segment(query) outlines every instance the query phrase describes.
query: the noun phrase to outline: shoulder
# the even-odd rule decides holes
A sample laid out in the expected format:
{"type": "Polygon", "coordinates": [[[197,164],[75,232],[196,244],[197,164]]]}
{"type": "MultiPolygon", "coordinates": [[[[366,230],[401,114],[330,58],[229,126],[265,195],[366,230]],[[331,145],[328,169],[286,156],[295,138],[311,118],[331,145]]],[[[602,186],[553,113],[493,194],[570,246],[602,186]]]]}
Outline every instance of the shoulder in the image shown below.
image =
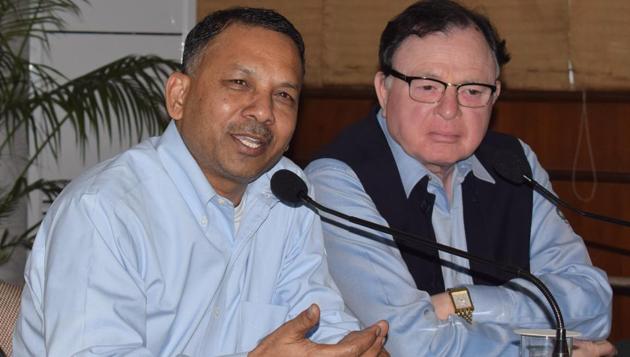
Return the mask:
{"type": "Polygon", "coordinates": [[[96,202],[101,206],[115,207],[126,201],[130,201],[134,194],[138,194],[139,189],[145,189],[148,182],[157,177],[163,177],[163,170],[151,141],[148,140],[140,144],[94,166],[72,180],[55,200],[51,209],[55,211],[56,206],[67,206],[71,202],[87,210],[96,202]]]}
{"type": "Polygon", "coordinates": [[[304,172],[300,167],[287,157],[281,157],[281,159],[258,179],[256,181],[254,184],[261,190],[266,191],[270,191],[270,184],[271,180],[275,173],[282,170],[286,170],[290,171],[294,173],[301,179],[306,182],[310,188],[310,184],[304,172]]]}
{"type": "Polygon", "coordinates": [[[330,158],[319,158],[308,164],[304,171],[312,184],[316,187],[331,181],[359,181],[357,175],[349,165],[341,160],[330,158]]]}
{"type": "Polygon", "coordinates": [[[326,157],[335,158],[340,158],[345,161],[348,158],[355,160],[364,156],[364,152],[370,150],[376,141],[385,140],[385,137],[379,127],[378,121],[376,116],[377,108],[374,108],[366,117],[351,124],[345,128],[329,143],[323,146],[320,151],[315,154],[314,159],[326,157]]]}
{"type": "Polygon", "coordinates": [[[517,149],[522,150],[520,143],[521,141],[516,137],[509,134],[502,133],[490,130],[489,129],[485,136],[480,145],[482,146],[489,146],[494,148],[509,149],[517,149]]]}
{"type": "Polygon", "coordinates": [[[290,159],[286,157],[282,157],[267,173],[268,177],[272,177],[274,173],[280,170],[288,170],[293,172],[297,174],[301,179],[306,179],[306,176],[301,168],[295,163],[290,159]]]}
{"type": "Polygon", "coordinates": [[[136,187],[143,181],[149,179],[156,170],[163,170],[156,152],[150,141],[146,141],[131,148],[108,160],[102,162],[87,170],[79,176],[71,181],[67,188],[68,194],[72,194],[106,192],[115,196],[123,195],[128,191],[136,187]]]}
{"type": "MultiPolygon", "coordinates": [[[[107,246],[109,252],[119,252],[122,247],[131,247],[131,251],[137,252],[142,251],[142,240],[146,237],[145,230],[156,220],[149,217],[154,214],[156,200],[171,191],[158,183],[159,177],[164,177],[153,149],[147,143],[143,143],[89,169],[72,181],[55,200],[47,212],[38,233],[33,252],[43,253],[52,246],[69,251],[81,251],[85,256],[101,254],[106,251],[95,247],[107,246]],[[163,193],[155,189],[162,186],[163,193]]],[[[117,254],[119,262],[123,260],[123,253],[117,254]]]]}

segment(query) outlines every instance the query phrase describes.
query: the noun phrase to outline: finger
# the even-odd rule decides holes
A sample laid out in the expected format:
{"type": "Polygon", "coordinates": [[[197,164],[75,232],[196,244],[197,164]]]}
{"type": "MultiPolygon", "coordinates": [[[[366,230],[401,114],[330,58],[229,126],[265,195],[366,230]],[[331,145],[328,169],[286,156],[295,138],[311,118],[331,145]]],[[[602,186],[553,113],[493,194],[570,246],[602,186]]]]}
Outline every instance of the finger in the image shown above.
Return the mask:
{"type": "Polygon", "coordinates": [[[318,305],[312,304],[310,307],[303,311],[294,318],[286,322],[276,330],[273,334],[295,341],[304,339],[307,332],[317,325],[319,321],[320,311],[318,305]]]}
{"type": "Polygon", "coordinates": [[[334,351],[333,355],[372,356],[376,356],[382,347],[385,335],[388,329],[387,322],[381,321],[365,329],[359,331],[355,331],[345,336],[338,344],[328,346],[328,349],[334,351]]]}
{"type": "Polygon", "coordinates": [[[283,356],[304,355],[308,354],[308,350],[312,350],[315,345],[305,337],[306,333],[319,323],[320,309],[316,304],[312,304],[310,307],[303,311],[294,318],[286,322],[263,339],[259,343],[256,347],[248,356],[283,356]]]}
{"type": "Polygon", "coordinates": [[[600,356],[613,356],[617,354],[617,351],[615,346],[608,341],[604,340],[600,341],[595,341],[594,343],[597,347],[597,352],[598,352],[600,356]]]}
{"type": "Polygon", "coordinates": [[[386,337],[388,333],[389,329],[389,325],[387,321],[383,320],[376,322],[376,324],[381,328],[381,332],[382,336],[386,337]]]}
{"type": "Polygon", "coordinates": [[[359,356],[366,357],[375,357],[388,356],[388,354],[383,354],[384,350],[384,346],[385,340],[383,335],[379,336],[375,339],[373,344],[364,352],[359,356]]]}
{"type": "Polygon", "coordinates": [[[573,355],[577,357],[582,356],[613,356],[617,354],[617,351],[614,345],[607,341],[606,340],[594,341],[574,340],[573,345],[573,355]]]}
{"type": "Polygon", "coordinates": [[[377,337],[372,344],[361,356],[368,357],[380,357],[382,356],[385,357],[390,355],[385,351],[384,346],[386,340],[388,329],[388,323],[384,321],[380,321],[375,324],[380,330],[377,337]]]}

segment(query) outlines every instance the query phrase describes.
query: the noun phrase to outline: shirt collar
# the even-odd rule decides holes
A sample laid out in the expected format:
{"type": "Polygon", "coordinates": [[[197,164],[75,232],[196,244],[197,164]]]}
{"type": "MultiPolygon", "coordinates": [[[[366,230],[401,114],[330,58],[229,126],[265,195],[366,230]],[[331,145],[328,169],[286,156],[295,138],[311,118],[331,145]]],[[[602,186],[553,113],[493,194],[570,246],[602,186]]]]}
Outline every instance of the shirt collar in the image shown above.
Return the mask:
{"type": "MultiPolygon", "coordinates": [[[[204,208],[198,207],[199,202],[204,206],[216,196],[219,196],[210,184],[199,166],[186,146],[178,130],[173,121],[171,121],[165,131],[159,139],[157,145],[157,149],[163,164],[168,174],[177,185],[178,188],[189,205],[197,213],[204,208]]],[[[274,204],[277,200],[271,192],[269,183],[272,173],[288,165],[285,158],[278,163],[272,169],[262,175],[253,182],[249,183],[246,189],[246,194],[243,199],[254,200],[261,199],[269,205],[274,204]]]]}
{"type": "MultiPolygon", "coordinates": [[[[402,181],[403,186],[407,196],[409,196],[413,188],[417,182],[427,175],[437,180],[437,177],[429,171],[417,160],[405,152],[403,148],[395,141],[388,131],[381,109],[377,114],[377,120],[386,138],[388,144],[391,150],[402,181]]],[[[481,180],[494,184],[495,182],[492,177],[474,154],[469,157],[456,163],[455,178],[456,182],[461,182],[471,170],[475,176],[481,180]]]]}

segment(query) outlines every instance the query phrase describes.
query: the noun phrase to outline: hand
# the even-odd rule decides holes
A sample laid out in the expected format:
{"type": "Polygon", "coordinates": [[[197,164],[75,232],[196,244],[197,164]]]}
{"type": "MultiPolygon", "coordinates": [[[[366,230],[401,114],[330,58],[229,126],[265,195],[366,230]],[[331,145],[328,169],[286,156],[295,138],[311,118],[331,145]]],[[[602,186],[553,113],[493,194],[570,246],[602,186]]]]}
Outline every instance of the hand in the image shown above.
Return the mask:
{"type": "Polygon", "coordinates": [[[285,323],[262,340],[254,350],[249,353],[248,357],[271,356],[320,356],[341,357],[346,356],[387,357],[390,355],[382,348],[389,328],[387,322],[381,321],[363,330],[351,332],[336,344],[317,344],[305,338],[305,334],[319,322],[320,311],[318,306],[314,304],[293,319],[285,323]]]}
{"type": "Polygon", "coordinates": [[[573,342],[572,357],[590,357],[611,356],[615,356],[617,352],[616,348],[609,342],[605,340],[593,341],[578,340],[574,339],[573,342]]]}
{"type": "Polygon", "coordinates": [[[431,300],[437,317],[440,320],[446,320],[449,315],[455,315],[455,309],[452,302],[451,298],[447,292],[444,292],[431,296],[431,300]]]}

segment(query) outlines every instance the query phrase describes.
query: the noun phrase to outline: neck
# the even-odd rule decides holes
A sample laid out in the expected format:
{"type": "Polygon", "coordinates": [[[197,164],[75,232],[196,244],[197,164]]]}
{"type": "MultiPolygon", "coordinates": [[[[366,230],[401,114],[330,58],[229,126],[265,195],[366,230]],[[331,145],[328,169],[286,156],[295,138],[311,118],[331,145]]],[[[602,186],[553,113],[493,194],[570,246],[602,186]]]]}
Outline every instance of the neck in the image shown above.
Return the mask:
{"type": "Polygon", "coordinates": [[[441,166],[435,166],[427,167],[427,169],[439,178],[442,182],[443,186],[448,198],[448,201],[451,202],[452,198],[452,186],[451,184],[453,176],[454,169],[454,165],[445,167],[441,166]]]}
{"type": "Polygon", "coordinates": [[[236,206],[239,205],[246,189],[247,188],[247,184],[236,183],[232,182],[219,182],[215,179],[208,177],[208,181],[217,194],[231,201],[235,207],[236,206]]]}

